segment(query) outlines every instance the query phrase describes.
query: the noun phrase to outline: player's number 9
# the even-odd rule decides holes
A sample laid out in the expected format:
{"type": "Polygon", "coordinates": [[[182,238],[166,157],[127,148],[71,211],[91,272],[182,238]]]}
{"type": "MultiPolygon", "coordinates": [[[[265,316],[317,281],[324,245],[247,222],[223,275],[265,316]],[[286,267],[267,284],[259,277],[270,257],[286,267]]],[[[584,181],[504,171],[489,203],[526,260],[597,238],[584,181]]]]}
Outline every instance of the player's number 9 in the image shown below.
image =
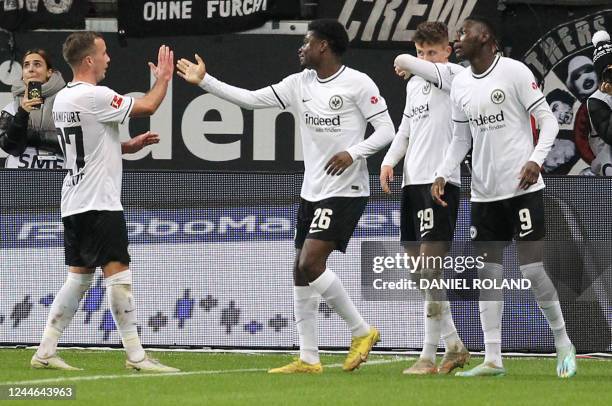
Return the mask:
{"type": "Polygon", "coordinates": [[[519,219],[521,223],[521,230],[526,231],[530,230],[532,227],[532,223],[529,209],[525,208],[521,209],[518,213],[519,215],[519,219]]]}

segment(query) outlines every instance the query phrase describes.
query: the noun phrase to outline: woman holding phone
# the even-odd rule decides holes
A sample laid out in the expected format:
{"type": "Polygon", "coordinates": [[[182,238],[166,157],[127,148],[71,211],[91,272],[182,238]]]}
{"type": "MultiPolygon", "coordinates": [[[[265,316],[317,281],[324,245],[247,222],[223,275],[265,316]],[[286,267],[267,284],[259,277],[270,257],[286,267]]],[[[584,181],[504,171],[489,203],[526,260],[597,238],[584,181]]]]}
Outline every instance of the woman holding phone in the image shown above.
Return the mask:
{"type": "Polygon", "coordinates": [[[60,72],[54,69],[51,61],[46,51],[42,49],[33,49],[26,51],[22,61],[22,81],[12,86],[14,101],[8,104],[0,113],[0,148],[10,155],[6,159],[5,168],[60,169],[65,166],[52,115],[53,102],[56,94],[65,86],[65,82],[60,72]]]}

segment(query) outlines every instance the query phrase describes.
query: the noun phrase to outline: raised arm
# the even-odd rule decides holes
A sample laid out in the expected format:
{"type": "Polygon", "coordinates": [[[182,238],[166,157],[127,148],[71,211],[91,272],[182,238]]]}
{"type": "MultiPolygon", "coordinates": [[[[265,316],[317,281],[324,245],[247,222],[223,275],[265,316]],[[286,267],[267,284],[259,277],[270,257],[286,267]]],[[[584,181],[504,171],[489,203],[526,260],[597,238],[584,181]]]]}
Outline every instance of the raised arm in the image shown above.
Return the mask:
{"type": "Polygon", "coordinates": [[[134,99],[134,104],[130,112],[130,117],[147,117],[153,115],[162,102],[167,92],[168,84],[172,77],[174,66],[174,52],[167,46],[163,45],[159,48],[158,55],[158,61],[156,65],[149,61],[149,66],[156,80],[152,88],[141,98],[134,99]]]}
{"type": "MultiPolygon", "coordinates": [[[[273,86],[269,86],[258,90],[252,91],[227,84],[215,78],[206,71],[206,66],[202,58],[197,54],[195,54],[195,63],[183,58],[177,62],[177,74],[189,83],[197,85],[206,91],[246,109],[254,109],[276,107],[284,109],[288,106],[289,100],[281,96],[280,91],[273,86]]],[[[282,86],[282,82],[276,86],[282,86]]]]}

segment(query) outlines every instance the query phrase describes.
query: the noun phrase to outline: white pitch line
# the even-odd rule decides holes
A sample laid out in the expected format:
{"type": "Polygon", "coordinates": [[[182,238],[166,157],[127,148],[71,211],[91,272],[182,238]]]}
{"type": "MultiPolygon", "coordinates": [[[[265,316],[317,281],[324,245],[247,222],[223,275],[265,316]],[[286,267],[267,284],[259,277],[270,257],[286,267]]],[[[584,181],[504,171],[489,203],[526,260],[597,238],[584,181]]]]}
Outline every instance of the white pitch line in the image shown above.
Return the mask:
{"type": "MultiPolygon", "coordinates": [[[[6,382],[0,382],[0,385],[31,385],[57,383],[103,380],[110,379],[122,379],[149,378],[171,376],[211,375],[234,373],[263,372],[269,370],[262,368],[252,368],[250,369],[216,370],[191,371],[168,373],[153,373],[131,374],[99,375],[87,376],[65,377],[43,379],[6,382]]],[[[377,365],[393,363],[407,360],[409,358],[399,358],[385,360],[373,360],[361,365],[377,365]]],[[[329,368],[337,368],[342,366],[342,364],[331,364],[324,367],[329,368]]]]}

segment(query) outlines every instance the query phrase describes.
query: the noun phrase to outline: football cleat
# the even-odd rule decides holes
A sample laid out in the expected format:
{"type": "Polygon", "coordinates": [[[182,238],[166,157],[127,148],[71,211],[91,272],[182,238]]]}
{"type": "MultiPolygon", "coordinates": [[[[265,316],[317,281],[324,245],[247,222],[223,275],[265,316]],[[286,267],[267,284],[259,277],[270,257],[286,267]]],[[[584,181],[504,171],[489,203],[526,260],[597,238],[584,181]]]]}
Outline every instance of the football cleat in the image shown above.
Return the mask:
{"type": "Polygon", "coordinates": [[[463,368],[467,364],[469,364],[470,356],[469,352],[464,346],[460,351],[456,352],[445,352],[443,357],[438,368],[438,373],[443,374],[447,374],[451,373],[454,369],[459,368],[463,368]]]}
{"type": "Polygon", "coordinates": [[[343,365],[343,371],[352,371],[359,367],[360,364],[367,361],[368,356],[373,346],[380,340],[380,336],[379,332],[375,327],[371,327],[370,331],[367,335],[360,337],[353,337],[351,341],[351,345],[346,359],[343,365]]]}
{"type": "Polygon", "coordinates": [[[502,367],[498,367],[492,364],[488,363],[483,363],[467,371],[461,371],[456,373],[455,376],[466,377],[476,377],[499,376],[505,376],[506,370],[502,367]]]}
{"type": "Polygon", "coordinates": [[[171,372],[180,372],[180,370],[176,368],[170,367],[162,364],[156,359],[145,356],[144,360],[137,362],[133,362],[127,359],[125,363],[126,368],[130,369],[134,369],[140,372],[154,372],[158,373],[171,372]]]}
{"type": "Polygon", "coordinates": [[[571,345],[557,350],[557,366],[556,368],[558,377],[563,378],[570,378],[576,375],[577,371],[576,356],[575,346],[571,345]]]}
{"type": "Polygon", "coordinates": [[[79,368],[73,367],[67,364],[63,359],[56,355],[46,358],[41,358],[35,353],[31,359],[30,364],[33,368],[40,369],[53,369],[62,370],[77,371],[83,369],[79,368]]]}
{"type": "Polygon", "coordinates": [[[305,362],[298,358],[296,358],[293,362],[281,367],[270,369],[269,368],[268,373],[275,374],[291,374],[295,373],[314,374],[320,374],[323,372],[323,368],[320,362],[315,364],[310,364],[305,362]]]}
{"type": "Polygon", "coordinates": [[[438,370],[435,364],[431,361],[420,358],[409,368],[403,370],[403,374],[410,375],[433,375],[438,373],[438,370]]]}

